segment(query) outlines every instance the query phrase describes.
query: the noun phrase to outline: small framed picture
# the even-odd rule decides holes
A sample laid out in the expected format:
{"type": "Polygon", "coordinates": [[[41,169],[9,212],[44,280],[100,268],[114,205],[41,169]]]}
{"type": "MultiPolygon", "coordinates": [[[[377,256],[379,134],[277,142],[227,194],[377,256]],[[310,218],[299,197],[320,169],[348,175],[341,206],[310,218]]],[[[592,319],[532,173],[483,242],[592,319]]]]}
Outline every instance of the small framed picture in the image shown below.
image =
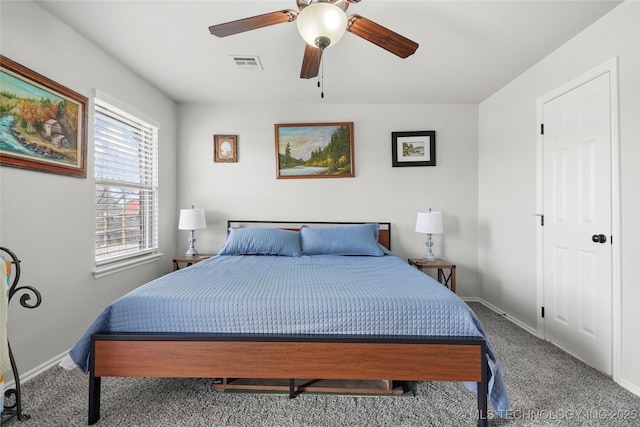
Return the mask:
{"type": "Polygon", "coordinates": [[[214,135],[214,162],[237,162],[237,135],[214,135]]]}
{"type": "Polygon", "coordinates": [[[436,166],[436,153],[435,146],[436,136],[435,131],[411,131],[407,132],[392,132],[392,167],[418,166],[436,166]]]}

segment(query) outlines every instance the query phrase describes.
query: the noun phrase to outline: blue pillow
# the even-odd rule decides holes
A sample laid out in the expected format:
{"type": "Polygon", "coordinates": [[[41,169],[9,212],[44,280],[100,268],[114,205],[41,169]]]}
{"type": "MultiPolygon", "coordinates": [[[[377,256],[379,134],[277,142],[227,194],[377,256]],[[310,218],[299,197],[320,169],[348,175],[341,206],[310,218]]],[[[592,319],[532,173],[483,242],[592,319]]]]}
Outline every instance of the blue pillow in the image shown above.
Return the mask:
{"type": "Polygon", "coordinates": [[[379,224],[365,224],[349,226],[330,227],[320,228],[313,228],[306,226],[302,226],[300,232],[302,244],[302,253],[305,255],[350,255],[383,256],[384,252],[380,248],[378,242],[379,224]]]}
{"type": "Polygon", "coordinates": [[[296,231],[268,228],[251,227],[249,228],[230,228],[226,243],[219,253],[219,255],[275,255],[297,257],[302,255],[300,240],[300,234],[296,231]]]}

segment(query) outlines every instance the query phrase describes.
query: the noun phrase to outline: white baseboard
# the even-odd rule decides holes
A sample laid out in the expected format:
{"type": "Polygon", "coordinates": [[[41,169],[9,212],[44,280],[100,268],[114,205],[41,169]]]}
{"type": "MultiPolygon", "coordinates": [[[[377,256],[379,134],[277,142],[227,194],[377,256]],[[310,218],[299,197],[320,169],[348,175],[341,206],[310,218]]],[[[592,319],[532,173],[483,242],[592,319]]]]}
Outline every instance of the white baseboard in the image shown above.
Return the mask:
{"type": "Polygon", "coordinates": [[[514,317],[510,315],[503,310],[479,297],[464,297],[463,300],[467,302],[477,302],[483,305],[501,316],[515,324],[524,330],[528,332],[537,337],[538,337],[536,328],[531,327],[525,323],[514,317]]]}
{"type": "MultiPolygon", "coordinates": [[[[21,385],[22,385],[45,371],[58,364],[69,352],[69,349],[61,354],[52,358],[38,366],[20,375],[20,381],[21,385]]],[[[5,383],[5,389],[10,389],[15,387],[15,381],[13,379],[5,383]]]]}
{"type": "Polygon", "coordinates": [[[630,383],[624,379],[620,379],[617,383],[629,391],[637,396],[640,396],[640,389],[637,385],[630,383]]]}

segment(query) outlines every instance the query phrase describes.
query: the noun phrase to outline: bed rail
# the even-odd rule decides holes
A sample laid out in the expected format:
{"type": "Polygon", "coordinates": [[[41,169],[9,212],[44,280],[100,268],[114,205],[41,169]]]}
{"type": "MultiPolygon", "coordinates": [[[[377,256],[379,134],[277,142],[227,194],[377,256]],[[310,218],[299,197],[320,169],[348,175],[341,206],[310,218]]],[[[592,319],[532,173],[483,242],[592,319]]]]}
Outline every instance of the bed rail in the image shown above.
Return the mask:
{"type": "MultiPolygon", "coordinates": [[[[100,417],[100,399],[101,377],[129,377],[242,378],[288,378],[292,380],[300,378],[313,378],[367,380],[385,378],[403,381],[431,380],[477,382],[478,425],[487,426],[488,366],[486,356],[486,341],[482,338],[315,335],[177,334],[100,333],[92,335],[92,348],[90,361],[89,424],[95,424],[100,417]]],[[[290,397],[296,395],[291,388],[290,397]]]]}

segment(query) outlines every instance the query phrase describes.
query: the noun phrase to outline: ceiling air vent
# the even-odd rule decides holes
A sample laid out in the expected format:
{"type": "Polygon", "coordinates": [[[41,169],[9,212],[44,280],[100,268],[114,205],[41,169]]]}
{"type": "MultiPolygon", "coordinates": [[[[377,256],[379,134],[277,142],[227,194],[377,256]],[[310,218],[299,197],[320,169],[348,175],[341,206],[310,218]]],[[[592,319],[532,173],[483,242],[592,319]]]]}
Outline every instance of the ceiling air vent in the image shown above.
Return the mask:
{"type": "Polygon", "coordinates": [[[248,70],[262,70],[262,66],[260,60],[258,56],[238,55],[233,55],[232,57],[236,65],[239,69],[248,70]]]}

